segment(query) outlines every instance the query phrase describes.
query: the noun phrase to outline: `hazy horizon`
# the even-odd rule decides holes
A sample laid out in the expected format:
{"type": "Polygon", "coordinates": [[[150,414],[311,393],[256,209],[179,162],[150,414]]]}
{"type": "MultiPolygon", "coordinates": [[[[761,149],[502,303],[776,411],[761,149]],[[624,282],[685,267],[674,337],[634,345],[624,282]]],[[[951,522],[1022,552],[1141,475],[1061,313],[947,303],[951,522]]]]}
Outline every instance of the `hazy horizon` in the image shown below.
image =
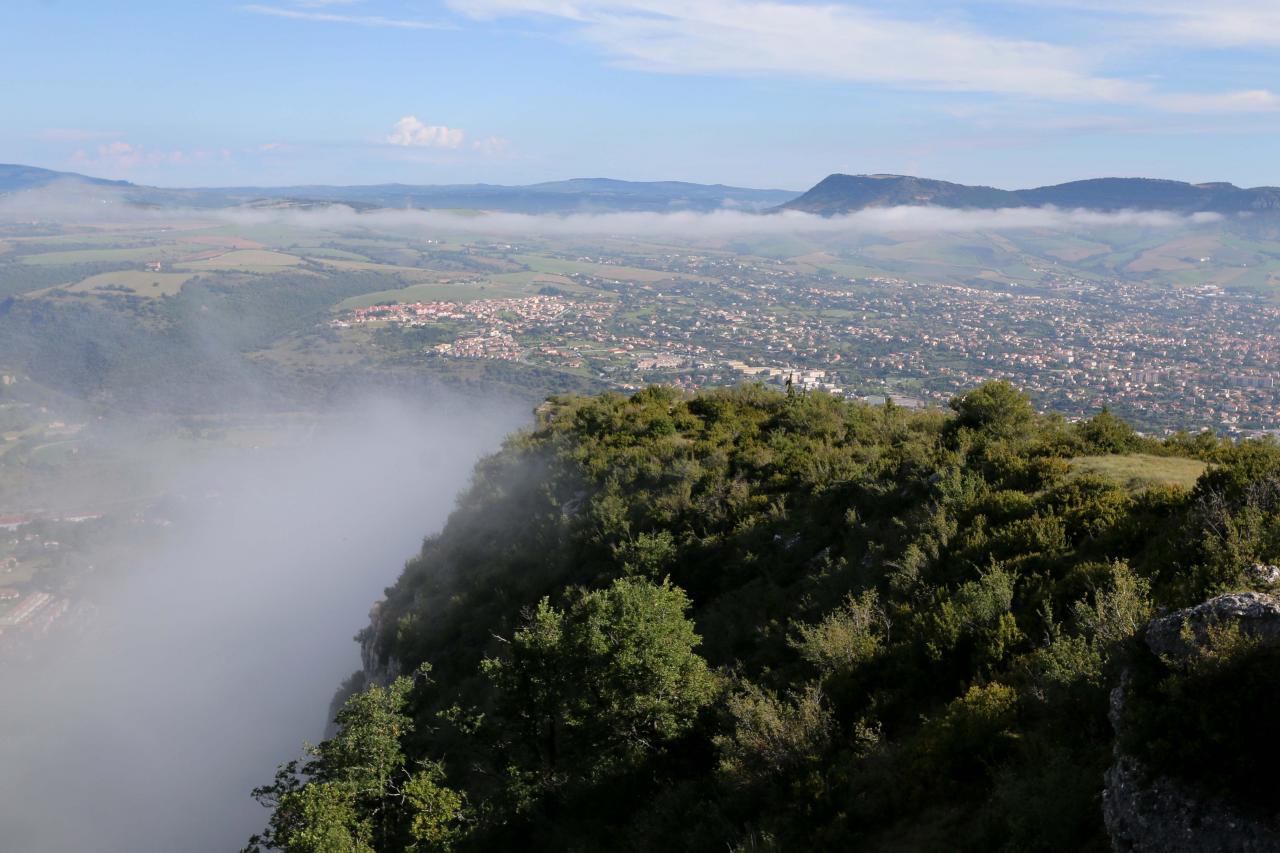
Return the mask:
{"type": "Polygon", "coordinates": [[[485,186],[504,187],[525,187],[579,181],[617,181],[627,183],[681,183],[702,186],[719,186],[766,191],[790,192],[800,195],[830,175],[841,174],[876,177],[883,176],[919,178],[972,186],[985,186],[1003,190],[1031,189],[1093,179],[1137,179],[1185,183],[1196,185],[1227,183],[1244,189],[1273,186],[1269,184],[1247,181],[1241,183],[1210,178],[1194,179],[1174,174],[1121,174],[1103,171],[1055,181],[1035,181],[1023,184],[1003,183],[970,183],[951,176],[934,174],[903,174],[871,171],[861,172],[824,172],[802,187],[785,187],[767,180],[755,185],[734,184],[720,180],[677,177],[626,177],[614,174],[587,175],[573,174],[548,177],[521,183],[504,183],[481,179],[464,182],[427,182],[417,183],[394,179],[375,181],[358,181],[341,183],[323,179],[301,183],[222,184],[182,184],[134,181],[127,178],[110,178],[99,174],[37,163],[15,163],[0,163],[4,166],[31,167],[94,179],[127,181],[140,186],[151,186],[162,189],[189,190],[240,188],[271,189],[302,187],[418,186],[461,187],[485,186]]]}

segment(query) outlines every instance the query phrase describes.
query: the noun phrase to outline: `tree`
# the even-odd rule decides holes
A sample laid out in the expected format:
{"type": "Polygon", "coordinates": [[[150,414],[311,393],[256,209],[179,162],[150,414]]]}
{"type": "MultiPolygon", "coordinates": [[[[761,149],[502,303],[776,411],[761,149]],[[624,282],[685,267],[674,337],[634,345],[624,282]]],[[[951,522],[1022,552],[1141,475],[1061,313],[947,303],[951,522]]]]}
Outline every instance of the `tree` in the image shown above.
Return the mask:
{"type": "Polygon", "coordinates": [[[1126,423],[1111,412],[1109,408],[1104,406],[1098,413],[1091,418],[1077,425],[1077,434],[1088,444],[1090,452],[1101,453],[1123,453],[1131,451],[1137,446],[1140,440],[1136,432],[1126,423]]]}
{"type": "Polygon", "coordinates": [[[766,782],[818,761],[829,746],[833,729],[833,715],[825,703],[821,689],[815,683],[781,698],[751,682],[745,682],[728,697],[727,708],[733,719],[733,733],[719,736],[714,740],[721,755],[720,770],[733,785],[751,785],[766,782]]]}
{"type": "Polygon", "coordinates": [[[957,412],[956,424],[998,437],[1009,437],[1019,434],[1034,420],[1035,412],[1028,397],[1006,381],[991,381],[966,394],[952,399],[949,406],[957,412]]]}
{"type": "Polygon", "coordinates": [[[279,767],[273,784],[256,789],[253,797],[273,810],[266,832],[250,839],[246,852],[275,849],[293,853],[371,853],[377,849],[448,850],[458,834],[464,804],[460,794],[444,786],[444,773],[439,763],[426,761],[416,773],[409,770],[401,741],[414,728],[406,709],[415,680],[402,676],[385,687],[375,685],[349,698],[334,719],[339,729],[334,737],[308,749],[311,759],[301,766],[295,760],[279,767]]]}
{"type": "Polygon", "coordinates": [[[694,650],[701,641],[685,614],[691,604],[683,591],[666,581],[659,585],[642,578],[624,578],[603,590],[578,593],[566,610],[557,609],[545,597],[513,637],[507,658],[486,660],[483,668],[500,689],[503,716],[515,722],[523,743],[533,745],[540,771],[548,777],[566,774],[590,779],[626,765],[689,729],[699,709],[712,701],[717,680],[694,650]]]}

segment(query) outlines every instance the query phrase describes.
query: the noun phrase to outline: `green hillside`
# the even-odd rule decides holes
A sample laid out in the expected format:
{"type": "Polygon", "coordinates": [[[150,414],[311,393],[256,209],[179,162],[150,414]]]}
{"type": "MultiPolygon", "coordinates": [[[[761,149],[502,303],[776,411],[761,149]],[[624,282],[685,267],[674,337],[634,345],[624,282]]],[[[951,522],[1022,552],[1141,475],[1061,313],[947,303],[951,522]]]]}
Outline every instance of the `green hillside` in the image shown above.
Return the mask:
{"type": "MultiPolygon", "coordinates": [[[[634,396],[556,397],[538,410],[536,425],[480,464],[446,527],[410,561],[362,636],[367,672],[352,679],[336,734],[257,793],[274,810],[266,834],[251,845],[296,850],[1108,850],[1099,807],[1103,772],[1112,757],[1107,693],[1138,629],[1158,607],[1188,605],[1216,591],[1245,588],[1245,565],[1280,558],[1280,447],[1267,441],[1232,444],[1208,436],[1144,440],[1107,412],[1075,425],[1035,414],[1024,395],[995,382],[956,399],[953,414],[845,403],[825,395],[791,396],[750,386],[689,396],[656,386],[634,396]],[[1181,485],[1188,469],[1203,469],[1194,486],[1181,485]]],[[[1184,760],[1212,767],[1214,738],[1194,736],[1195,718],[1180,715],[1184,760]]]]}

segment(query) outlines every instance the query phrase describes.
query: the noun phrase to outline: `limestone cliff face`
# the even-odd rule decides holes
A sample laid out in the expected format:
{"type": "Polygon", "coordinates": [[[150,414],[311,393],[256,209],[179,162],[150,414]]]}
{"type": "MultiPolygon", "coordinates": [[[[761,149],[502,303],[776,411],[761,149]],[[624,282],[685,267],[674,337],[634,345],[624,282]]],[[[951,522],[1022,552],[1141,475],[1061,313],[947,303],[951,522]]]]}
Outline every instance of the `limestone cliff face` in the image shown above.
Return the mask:
{"type": "Polygon", "coordinates": [[[388,684],[402,673],[399,661],[391,656],[384,657],[379,645],[379,639],[384,633],[386,618],[385,610],[382,600],[374,603],[369,612],[370,625],[358,635],[361,651],[362,673],[365,684],[388,684]]]}
{"type": "MultiPolygon", "coordinates": [[[[1280,824],[1245,815],[1222,798],[1206,796],[1187,781],[1152,774],[1136,757],[1124,753],[1117,739],[1114,763],[1106,774],[1103,801],[1104,819],[1116,853],[1209,853],[1257,853],[1280,850],[1280,824]]],[[[1167,659],[1181,659],[1193,654],[1207,639],[1210,627],[1236,625],[1241,633],[1264,645],[1280,647],[1280,597],[1251,592],[1219,596],[1195,606],[1150,621],[1144,639],[1150,652],[1167,659]]],[[[1127,672],[1111,696],[1110,716],[1118,736],[1124,733],[1125,698],[1131,687],[1127,672]]]]}
{"type": "Polygon", "coordinates": [[[361,649],[361,669],[354,672],[336,690],[330,702],[324,738],[329,738],[336,734],[335,717],[350,697],[374,684],[387,685],[400,674],[399,661],[389,657],[384,664],[378,646],[378,639],[384,626],[384,612],[382,601],[374,602],[369,612],[370,622],[356,637],[361,649]]]}

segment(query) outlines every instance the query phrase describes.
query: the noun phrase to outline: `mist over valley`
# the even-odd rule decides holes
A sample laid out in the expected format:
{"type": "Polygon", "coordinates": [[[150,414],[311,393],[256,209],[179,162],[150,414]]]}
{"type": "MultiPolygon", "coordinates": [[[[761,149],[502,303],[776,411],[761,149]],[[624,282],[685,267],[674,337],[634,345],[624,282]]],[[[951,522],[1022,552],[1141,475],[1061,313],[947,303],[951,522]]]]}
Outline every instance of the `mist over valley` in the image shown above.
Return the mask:
{"type": "Polygon", "coordinates": [[[777,0],[264,0],[248,3],[5,3],[0,121],[0,853],[491,853],[780,853],[784,851],[1240,853],[1280,849],[1280,744],[1269,728],[1280,690],[1280,98],[1273,76],[1280,23],[1273,3],[777,0]]]}
{"type": "Polygon", "coordinates": [[[461,400],[441,392],[428,402],[374,397],[354,401],[317,422],[288,429],[272,447],[223,449],[215,460],[184,463],[132,448],[140,465],[164,468],[142,472],[164,497],[139,512],[143,532],[126,533],[125,542],[85,556],[97,565],[68,595],[87,609],[74,614],[75,625],[53,625],[43,642],[0,664],[7,687],[0,722],[7,734],[0,749],[5,795],[5,843],[16,850],[236,850],[261,823],[261,809],[247,794],[306,741],[317,742],[326,731],[326,709],[338,686],[362,664],[352,637],[366,624],[369,610],[400,565],[445,520],[478,455],[495,450],[503,435],[526,419],[524,407],[501,401],[461,400]]]}

